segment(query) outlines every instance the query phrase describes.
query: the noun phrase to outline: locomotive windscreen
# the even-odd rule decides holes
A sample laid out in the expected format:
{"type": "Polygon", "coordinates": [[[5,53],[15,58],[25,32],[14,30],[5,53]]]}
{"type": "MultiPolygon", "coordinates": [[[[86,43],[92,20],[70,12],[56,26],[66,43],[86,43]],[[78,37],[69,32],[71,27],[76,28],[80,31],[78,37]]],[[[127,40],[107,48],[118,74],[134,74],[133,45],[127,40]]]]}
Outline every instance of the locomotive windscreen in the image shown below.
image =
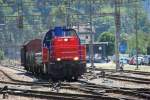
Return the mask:
{"type": "Polygon", "coordinates": [[[62,35],[67,36],[77,36],[76,32],[72,29],[66,29],[65,31],[64,29],[64,34],[62,35]]]}
{"type": "Polygon", "coordinates": [[[56,27],[53,32],[53,36],[61,37],[70,36],[76,36],[77,35],[75,30],[71,29],[67,29],[60,27],[56,27]]]}
{"type": "Polygon", "coordinates": [[[65,29],[61,27],[57,27],[53,30],[49,30],[45,35],[43,42],[43,47],[51,48],[50,47],[50,43],[52,38],[55,37],[66,37],[73,36],[77,36],[76,31],[72,29],[65,29]]]}

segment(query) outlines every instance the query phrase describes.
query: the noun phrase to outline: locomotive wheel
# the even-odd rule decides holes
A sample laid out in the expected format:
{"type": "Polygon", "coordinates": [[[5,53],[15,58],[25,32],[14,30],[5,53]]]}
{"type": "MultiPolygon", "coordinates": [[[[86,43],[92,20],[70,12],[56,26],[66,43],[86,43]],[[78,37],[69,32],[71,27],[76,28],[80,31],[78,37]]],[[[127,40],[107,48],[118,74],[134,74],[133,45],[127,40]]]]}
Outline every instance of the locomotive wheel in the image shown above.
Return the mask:
{"type": "Polygon", "coordinates": [[[73,76],[72,79],[72,81],[77,81],[78,79],[78,77],[77,76],[73,76]]]}
{"type": "Polygon", "coordinates": [[[37,70],[38,66],[36,64],[35,67],[35,76],[38,76],[38,68],[37,70]]]}
{"type": "Polygon", "coordinates": [[[49,64],[48,69],[48,73],[54,82],[55,81],[60,80],[64,80],[64,72],[63,65],[61,64],[49,64]]]}
{"type": "Polygon", "coordinates": [[[34,75],[37,75],[37,65],[34,65],[34,75]]]}
{"type": "Polygon", "coordinates": [[[27,64],[25,68],[27,71],[28,73],[29,71],[29,66],[27,64]]]}
{"type": "Polygon", "coordinates": [[[76,76],[69,76],[69,74],[67,78],[66,76],[66,80],[70,82],[72,82],[73,80],[73,82],[78,80],[78,77],[76,76]]]}
{"type": "Polygon", "coordinates": [[[33,67],[34,66],[30,65],[30,72],[33,72],[33,67]]]}
{"type": "Polygon", "coordinates": [[[41,76],[41,67],[43,66],[38,66],[38,75],[41,76]]]}
{"type": "Polygon", "coordinates": [[[42,65],[41,65],[39,66],[38,66],[37,70],[38,68],[38,71],[39,76],[42,76],[42,65]]]}
{"type": "Polygon", "coordinates": [[[32,66],[28,65],[28,71],[31,72],[31,67],[32,66]]]}
{"type": "Polygon", "coordinates": [[[32,66],[28,65],[28,72],[31,72],[31,67],[32,66]]]}
{"type": "Polygon", "coordinates": [[[42,66],[40,68],[40,75],[43,76],[44,72],[44,68],[42,67],[44,67],[42,63],[42,66]]]}
{"type": "Polygon", "coordinates": [[[32,70],[33,76],[35,73],[35,67],[36,66],[32,65],[32,70]]]}
{"type": "Polygon", "coordinates": [[[37,67],[39,66],[35,65],[35,72],[36,76],[38,72],[37,67]]]}
{"type": "Polygon", "coordinates": [[[32,72],[33,76],[35,73],[35,67],[36,66],[32,65],[32,72]]]}
{"type": "Polygon", "coordinates": [[[47,65],[46,63],[42,65],[42,73],[43,75],[47,75],[47,73],[48,63],[47,65]]]}
{"type": "Polygon", "coordinates": [[[26,66],[23,68],[27,71],[29,71],[28,68],[28,66],[26,66]]]}
{"type": "Polygon", "coordinates": [[[46,63],[45,65],[44,74],[48,75],[48,64],[46,63]]]}
{"type": "Polygon", "coordinates": [[[74,75],[76,70],[75,70],[73,65],[67,64],[64,66],[65,72],[65,74],[64,72],[66,80],[69,81],[75,81],[76,79],[76,77],[74,75]]]}

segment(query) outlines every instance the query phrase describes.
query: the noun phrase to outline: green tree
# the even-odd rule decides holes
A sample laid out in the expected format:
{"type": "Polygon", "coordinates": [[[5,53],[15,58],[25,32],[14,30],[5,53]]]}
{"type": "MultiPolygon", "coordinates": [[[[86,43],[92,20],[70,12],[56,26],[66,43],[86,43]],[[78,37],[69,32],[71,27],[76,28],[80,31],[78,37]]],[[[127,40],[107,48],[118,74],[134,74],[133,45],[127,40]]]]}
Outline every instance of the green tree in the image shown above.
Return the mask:
{"type": "MultiPolygon", "coordinates": [[[[145,33],[141,31],[138,31],[138,47],[139,53],[144,54],[148,53],[147,52],[147,47],[149,47],[150,43],[150,35],[145,33]]],[[[128,52],[130,53],[131,50],[132,52],[132,49],[136,49],[136,38],[135,34],[131,34],[129,38],[129,35],[127,41],[128,39],[128,52]]]]}
{"type": "Polygon", "coordinates": [[[109,55],[113,55],[114,53],[114,46],[115,38],[114,33],[107,32],[103,32],[98,39],[100,43],[101,42],[108,42],[108,45],[106,47],[106,55],[108,56],[109,55]]]}
{"type": "Polygon", "coordinates": [[[0,60],[3,60],[4,58],[4,53],[1,49],[0,51],[0,60]]]}

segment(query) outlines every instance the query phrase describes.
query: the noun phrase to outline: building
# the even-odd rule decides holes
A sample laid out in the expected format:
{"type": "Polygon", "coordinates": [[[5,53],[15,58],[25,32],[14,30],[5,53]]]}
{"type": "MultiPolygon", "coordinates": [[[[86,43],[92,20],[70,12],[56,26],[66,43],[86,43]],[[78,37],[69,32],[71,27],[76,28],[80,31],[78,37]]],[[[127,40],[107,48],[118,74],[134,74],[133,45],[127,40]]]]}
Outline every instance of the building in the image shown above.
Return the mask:
{"type": "MultiPolygon", "coordinates": [[[[74,28],[76,30],[78,34],[82,44],[86,44],[90,43],[91,38],[90,35],[91,33],[90,28],[90,24],[78,24],[80,25],[73,26],[73,30],[74,28]]],[[[95,31],[95,29],[93,26],[92,28],[92,32],[94,35],[95,31]]],[[[93,38],[94,38],[94,37],[93,36],[93,38]]]]}
{"type": "MultiPolygon", "coordinates": [[[[91,44],[90,42],[91,38],[90,34],[91,34],[90,28],[90,24],[81,24],[77,26],[73,26],[73,30],[74,28],[77,32],[81,41],[81,43],[86,45],[87,59],[90,58],[91,54],[90,56],[91,53],[90,52],[90,44],[91,44]]],[[[94,57],[95,62],[101,62],[102,59],[106,58],[106,45],[108,45],[108,42],[97,42],[93,41],[93,45],[94,57]]],[[[92,34],[95,34],[95,29],[96,28],[92,27],[92,34]]],[[[94,35],[93,38],[94,40],[94,35]]]]}

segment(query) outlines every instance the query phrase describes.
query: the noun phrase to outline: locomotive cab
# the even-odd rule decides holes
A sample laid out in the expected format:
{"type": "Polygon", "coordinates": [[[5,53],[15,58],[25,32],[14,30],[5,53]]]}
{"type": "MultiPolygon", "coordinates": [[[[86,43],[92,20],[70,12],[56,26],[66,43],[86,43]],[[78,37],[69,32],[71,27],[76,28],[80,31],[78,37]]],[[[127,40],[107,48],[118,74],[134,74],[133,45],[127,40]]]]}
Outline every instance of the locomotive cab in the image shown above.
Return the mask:
{"type": "Polygon", "coordinates": [[[67,61],[80,60],[80,41],[76,33],[73,29],[67,29],[69,30],[64,30],[62,35],[61,37],[59,36],[55,36],[52,41],[52,60],[57,61],[67,61]]]}
{"type": "Polygon", "coordinates": [[[55,79],[72,79],[72,78],[76,79],[83,74],[86,70],[86,53],[85,46],[84,46],[80,44],[80,40],[75,30],[73,29],[67,29],[59,27],[58,27],[53,30],[50,30],[45,36],[43,42],[43,51],[42,49],[43,62],[46,66],[46,69],[49,75],[55,79]]]}

